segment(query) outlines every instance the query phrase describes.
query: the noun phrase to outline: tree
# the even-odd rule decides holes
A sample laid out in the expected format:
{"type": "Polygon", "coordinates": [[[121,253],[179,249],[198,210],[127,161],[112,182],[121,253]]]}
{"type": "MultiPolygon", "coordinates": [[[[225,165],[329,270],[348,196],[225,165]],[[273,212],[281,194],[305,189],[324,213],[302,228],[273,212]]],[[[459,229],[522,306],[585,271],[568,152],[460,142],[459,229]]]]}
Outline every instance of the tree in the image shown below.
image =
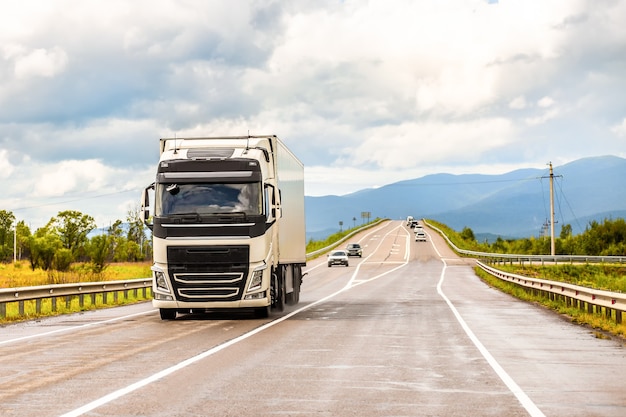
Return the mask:
{"type": "Polygon", "coordinates": [[[93,230],[96,226],[94,219],[90,216],[74,210],[67,210],[58,213],[57,218],[52,218],[46,227],[56,232],[60,239],[64,248],[69,249],[76,260],[81,251],[88,240],[87,237],[88,233],[93,230]]]}
{"type": "Polygon", "coordinates": [[[569,224],[565,224],[561,226],[560,239],[566,239],[571,236],[572,236],[572,226],[569,224]]]}
{"type": "Polygon", "coordinates": [[[475,237],[474,233],[472,229],[468,227],[464,227],[461,232],[460,235],[462,239],[472,242],[475,241],[475,237]]]}
{"type": "Polygon", "coordinates": [[[140,215],[140,207],[136,204],[133,208],[129,208],[126,219],[129,226],[127,237],[128,243],[133,242],[136,244],[136,248],[129,248],[129,258],[134,258],[134,260],[143,260],[145,256],[145,252],[143,251],[144,245],[147,239],[145,237],[145,226],[140,215]],[[136,249],[138,249],[138,254],[136,249]]]}
{"type": "Polygon", "coordinates": [[[63,243],[57,234],[53,232],[47,227],[44,227],[37,230],[34,235],[30,236],[29,241],[30,262],[32,270],[38,267],[44,270],[53,269],[56,252],[63,248],[63,243]]]}
{"type": "Polygon", "coordinates": [[[87,251],[91,259],[93,273],[101,273],[106,267],[112,251],[111,243],[112,237],[107,235],[99,235],[91,238],[87,247],[87,251]]]}
{"type": "Polygon", "coordinates": [[[23,220],[17,223],[16,227],[18,259],[22,259],[22,256],[30,257],[29,240],[31,236],[31,232],[30,229],[23,220]]]}
{"type": "Polygon", "coordinates": [[[13,213],[9,211],[4,210],[0,210],[0,260],[9,260],[13,252],[13,225],[15,221],[15,217],[13,213]]]}

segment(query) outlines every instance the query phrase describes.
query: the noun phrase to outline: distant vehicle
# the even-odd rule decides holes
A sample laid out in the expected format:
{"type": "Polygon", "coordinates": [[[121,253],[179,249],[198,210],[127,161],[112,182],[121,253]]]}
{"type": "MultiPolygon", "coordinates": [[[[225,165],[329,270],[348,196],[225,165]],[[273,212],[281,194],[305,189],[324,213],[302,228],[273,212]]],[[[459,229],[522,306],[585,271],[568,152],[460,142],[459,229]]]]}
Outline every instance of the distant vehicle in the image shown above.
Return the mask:
{"type": "Polygon", "coordinates": [[[422,228],[417,228],[415,234],[415,241],[427,241],[427,239],[426,234],[422,228]]]}
{"type": "Polygon", "coordinates": [[[412,220],[410,224],[410,228],[421,227],[421,226],[418,221],[419,220],[416,219],[412,220]]]}
{"type": "Polygon", "coordinates": [[[362,249],[359,243],[351,243],[347,245],[346,250],[348,254],[348,256],[355,256],[362,257],[362,249]]]}
{"type": "Polygon", "coordinates": [[[406,220],[407,227],[408,226],[410,226],[414,219],[413,216],[408,216],[406,220]]]}
{"type": "Polygon", "coordinates": [[[328,255],[328,267],[331,267],[333,265],[342,265],[349,266],[348,253],[344,250],[337,250],[332,252],[332,253],[328,255]]]}

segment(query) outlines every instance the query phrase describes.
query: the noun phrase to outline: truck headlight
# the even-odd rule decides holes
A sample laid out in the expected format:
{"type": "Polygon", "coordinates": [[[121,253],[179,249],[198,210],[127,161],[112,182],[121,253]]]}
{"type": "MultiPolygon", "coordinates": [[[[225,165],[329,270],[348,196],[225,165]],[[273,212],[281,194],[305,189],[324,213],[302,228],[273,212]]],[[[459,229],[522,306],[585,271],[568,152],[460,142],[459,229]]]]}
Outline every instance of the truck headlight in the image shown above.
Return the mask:
{"type": "Polygon", "coordinates": [[[164,271],[158,268],[153,268],[154,275],[156,288],[163,291],[169,292],[169,288],[167,282],[164,271]]]}
{"type": "Polygon", "coordinates": [[[264,266],[258,268],[253,271],[251,280],[248,288],[248,292],[249,292],[261,289],[262,285],[263,272],[266,268],[265,264],[264,266]]]}

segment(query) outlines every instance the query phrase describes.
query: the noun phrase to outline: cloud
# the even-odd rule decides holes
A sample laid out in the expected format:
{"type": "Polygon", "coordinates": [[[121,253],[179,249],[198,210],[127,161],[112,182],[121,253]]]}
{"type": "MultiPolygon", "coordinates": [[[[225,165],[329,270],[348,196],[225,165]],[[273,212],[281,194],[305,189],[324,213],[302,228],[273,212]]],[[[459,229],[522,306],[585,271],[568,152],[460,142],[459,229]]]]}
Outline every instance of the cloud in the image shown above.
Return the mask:
{"type": "MultiPolygon", "coordinates": [[[[7,207],[28,207],[82,195],[90,196],[125,190],[151,183],[158,154],[159,136],[277,134],[307,166],[307,192],[343,193],[435,172],[482,172],[490,167],[517,167],[607,153],[626,155],[624,108],[626,49],[626,2],[577,0],[522,1],[442,0],[276,2],[272,0],[239,3],[236,8],[227,2],[155,0],[55,1],[36,0],[6,5],[0,18],[0,165],[11,192],[0,202],[7,207]]],[[[86,207],[97,211],[100,219],[124,217],[119,208],[133,199],[131,193],[86,207]]]]}
{"type": "Polygon", "coordinates": [[[507,119],[479,119],[465,122],[446,123],[441,122],[408,123],[398,126],[388,126],[370,129],[364,142],[354,148],[343,149],[342,156],[337,162],[341,165],[348,164],[362,167],[367,166],[383,169],[406,169],[422,165],[455,164],[470,164],[480,161],[486,151],[501,147],[512,141],[516,130],[507,119]]]}
{"type": "Polygon", "coordinates": [[[618,136],[622,137],[626,137],[626,118],[624,118],[621,122],[621,124],[616,125],[611,128],[611,131],[617,135],[618,136]]]}
{"type": "Polygon", "coordinates": [[[543,108],[547,108],[553,106],[555,103],[555,101],[550,97],[547,96],[542,98],[537,103],[539,107],[543,108]]]}
{"type": "Polygon", "coordinates": [[[37,49],[15,59],[14,70],[15,75],[18,80],[34,77],[40,77],[51,78],[63,72],[68,63],[68,57],[65,51],[58,47],[54,47],[49,50],[43,49],[37,49]]]}
{"type": "Polygon", "coordinates": [[[518,110],[525,109],[528,105],[525,98],[523,96],[519,96],[511,100],[509,104],[509,108],[518,110]]]}
{"type": "Polygon", "coordinates": [[[8,151],[4,149],[0,149],[0,178],[7,179],[5,178],[10,178],[15,169],[9,160],[8,151]]]}

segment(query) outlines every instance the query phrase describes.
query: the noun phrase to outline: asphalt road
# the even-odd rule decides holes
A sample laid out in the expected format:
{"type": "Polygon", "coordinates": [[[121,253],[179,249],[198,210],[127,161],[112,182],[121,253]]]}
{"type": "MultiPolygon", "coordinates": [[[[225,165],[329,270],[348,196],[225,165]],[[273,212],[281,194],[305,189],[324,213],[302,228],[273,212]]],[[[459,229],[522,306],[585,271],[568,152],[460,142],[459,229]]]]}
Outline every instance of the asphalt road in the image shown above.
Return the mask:
{"type": "Polygon", "coordinates": [[[308,263],[300,304],[262,320],[243,313],[180,316],[176,321],[161,321],[158,312],[148,303],[0,327],[0,415],[5,416],[393,416],[626,416],[626,389],[622,386],[626,368],[625,345],[620,339],[599,338],[592,330],[572,324],[548,310],[514,299],[486,286],[474,275],[471,262],[454,256],[435,232],[428,231],[428,242],[414,242],[412,231],[399,221],[390,222],[354,237],[364,248],[363,258],[351,258],[349,267],[327,267],[323,257],[308,263]]]}

